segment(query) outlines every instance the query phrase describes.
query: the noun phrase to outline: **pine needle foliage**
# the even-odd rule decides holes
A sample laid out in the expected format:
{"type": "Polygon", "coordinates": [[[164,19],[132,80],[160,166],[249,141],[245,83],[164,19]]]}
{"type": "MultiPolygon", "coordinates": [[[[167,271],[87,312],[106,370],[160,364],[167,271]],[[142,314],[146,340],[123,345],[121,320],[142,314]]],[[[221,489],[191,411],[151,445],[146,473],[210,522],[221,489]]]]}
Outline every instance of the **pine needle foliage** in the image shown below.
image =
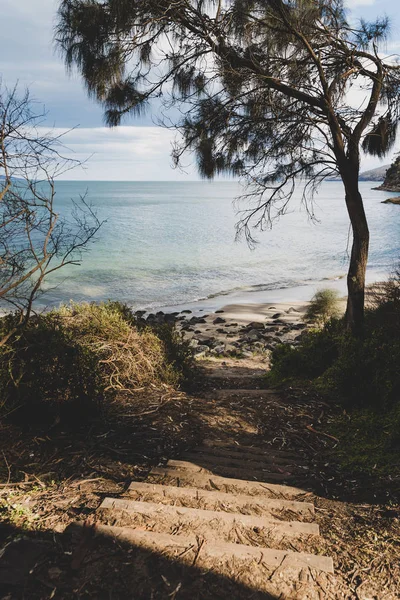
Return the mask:
{"type": "Polygon", "coordinates": [[[60,0],[55,39],[69,69],[78,68],[89,93],[104,106],[106,124],[113,126],[120,124],[125,117],[137,115],[150,106],[159,112],[165,125],[177,128],[180,134],[173,151],[174,164],[180,165],[187,150],[195,155],[200,176],[210,179],[222,173],[241,177],[249,184],[245,196],[249,203],[241,213],[237,234],[244,234],[250,244],[254,243],[254,228],[265,229],[285,212],[299,179],[303,179],[303,199],[312,217],[312,198],[320,183],[328,177],[339,175],[344,182],[345,202],[353,230],[353,248],[350,262],[348,319],[354,329],[361,325],[363,318],[365,272],[368,254],[369,233],[358,182],[361,149],[381,158],[393,147],[400,115],[400,65],[395,57],[383,58],[379,48],[390,32],[390,21],[385,17],[369,23],[363,19],[357,24],[349,19],[343,0],[159,0],[60,0]],[[363,89],[365,101],[355,107],[349,100],[349,92],[356,87],[363,89]]]}

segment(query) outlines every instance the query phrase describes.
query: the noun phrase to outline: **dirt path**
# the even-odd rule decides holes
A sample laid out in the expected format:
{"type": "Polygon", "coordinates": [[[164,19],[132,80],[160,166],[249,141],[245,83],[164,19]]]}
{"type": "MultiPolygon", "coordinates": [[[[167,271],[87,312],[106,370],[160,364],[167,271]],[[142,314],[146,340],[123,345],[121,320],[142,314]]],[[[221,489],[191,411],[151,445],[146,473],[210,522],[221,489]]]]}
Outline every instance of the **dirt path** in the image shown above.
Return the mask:
{"type": "Polygon", "coordinates": [[[108,485],[98,474],[104,471],[104,458],[90,458],[91,471],[86,471],[82,462],[82,478],[64,485],[63,509],[54,512],[48,499],[44,518],[49,535],[24,536],[13,540],[4,550],[0,564],[0,581],[7,593],[0,598],[132,598],[136,599],[222,598],[272,598],[304,600],[345,598],[391,600],[397,597],[400,540],[397,513],[387,518],[382,515],[382,507],[365,504],[350,504],[341,500],[341,482],[334,483],[331,469],[326,467],[324,449],[332,441],[325,437],[320,425],[326,406],[294,393],[290,399],[264,388],[265,362],[252,360],[204,361],[195,395],[166,404],[146,416],[137,433],[139,441],[130,448],[132,459],[140,451],[145,456],[158,449],[141,468],[128,464],[127,439],[122,447],[112,447],[117,454],[114,465],[107,464],[107,470],[125,473],[125,483],[108,485]],[[15,585],[22,572],[26,575],[23,585],[15,585]],[[79,506],[75,516],[68,506],[79,506]]]}

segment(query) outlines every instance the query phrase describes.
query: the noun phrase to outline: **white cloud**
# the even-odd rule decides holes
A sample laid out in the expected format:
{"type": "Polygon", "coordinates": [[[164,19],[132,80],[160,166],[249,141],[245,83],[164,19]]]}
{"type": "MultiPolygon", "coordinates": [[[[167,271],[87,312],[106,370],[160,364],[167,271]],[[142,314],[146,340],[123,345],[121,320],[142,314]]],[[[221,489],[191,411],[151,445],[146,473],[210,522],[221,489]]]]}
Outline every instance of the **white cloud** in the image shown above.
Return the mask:
{"type": "Polygon", "coordinates": [[[80,161],[86,161],[84,167],[75,169],[64,176],[71,180],[134,180],[141,181],[156,180],[160,181],[171,180],[191,180],[198,179],[194,165],[190,165],[186,173],[172,168],[170,155],[171,145],[175,136],[175,132],[159,127],[120,126],[114,129],[109,129],[104,127],[90,128],[78,128],[71,131],[59,128],[55,128],[52,133],[56,135],[64,134],[63,141],[66,147],[64,154],[80,161]]]}

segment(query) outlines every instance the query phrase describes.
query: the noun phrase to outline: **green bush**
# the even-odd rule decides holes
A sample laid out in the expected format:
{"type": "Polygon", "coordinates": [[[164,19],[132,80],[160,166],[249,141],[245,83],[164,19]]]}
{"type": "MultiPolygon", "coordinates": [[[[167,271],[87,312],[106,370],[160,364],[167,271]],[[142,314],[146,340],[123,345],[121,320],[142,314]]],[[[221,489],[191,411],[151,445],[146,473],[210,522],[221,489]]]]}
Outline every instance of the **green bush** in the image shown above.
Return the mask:
{"type": "Polygon", "coordinates": [[[310,332],[304,336],[301,344],[298,348],[278,347],[273,353],[270,380],[275,383],[289,380],[308,381],[321,393],[348,406],[390,407],[400,400],[400,278],[393,277],[389,282],[379,285],[379,292],[373,291],[373,301],[366,313],[365,329],[363,338],[355,338],[345,328],[342,320],[330,319],[320,331],[310,332]]]}
{"type": "Polygon", "coordinates": [[[185,381],[190,380],[193,374],[194,365],[195,365],[193,352],[190,346],[190,340],[185,340],[183,333],[177,331],[173,325],[167,324],[155,325],[150,328],[163,344],[167,365],[169,366],[170,378],[176,384],[185,381]]]}
{"type": "MultiPolygon", "coordinates": [[[[187,373],[189,361],[188,350],[173,331],[153,331],[148,328],[139,331],[130,310],[122,304],[110,302],[102,305],[88,304],[73,304],[30,319],[25,327],[0,348],[0,394],[2,415],[12,415],[24,420],[60,417],[86,418],[101,406],[103,401],[119,392],[129,393],[147,386],[177,385],[187,373]]],[[[0,335],[2,339],[13,329],[18,317],[9,315],[0,320],[0,335]]]]}
{"type": "MultiPolygon", "coordinates": [[[[72,331],[63,327],[55,314],[43,317],[32,317],[25,329],[21,332],[9,343],[0,348],[0,396],[2,400],[2,414],[17,416],[28,422],[36,418],[42,419],[45,414],[51,417],[63,415],[66,407],[74,411],[78,407],[78,413],[83,417],[97,408],[104,394],[104,385],[100,376],[95,352],[77,342],[72,331]]],[[[13,328],[16,317],[10,316],[2,320],[0,328],[2,336],[13,328]]]]}
{"type": "Polygon", "coordinates": [[[340,317],[339,296],[338,291],[331,289],[326,289],[318,290],[315,294],[310,303],[306,312],[305,319],[307,321],[322,326],[326,324],[330,319],[340,317]]]}
{"type": "Polygon", "coordinates": [[[300,346],[296,347],[285,345],[279,345],[274,349],[271,359],[271,370],[269,374],[270,381],[277,383],[287,380],[312,380],[322,375],[334,362],[338,357],[341,336],[343,335],[343,328],[341,322],[337,320],[332,320],[321,330],[308,332],[302,336],[302,341],[300,346]]]}

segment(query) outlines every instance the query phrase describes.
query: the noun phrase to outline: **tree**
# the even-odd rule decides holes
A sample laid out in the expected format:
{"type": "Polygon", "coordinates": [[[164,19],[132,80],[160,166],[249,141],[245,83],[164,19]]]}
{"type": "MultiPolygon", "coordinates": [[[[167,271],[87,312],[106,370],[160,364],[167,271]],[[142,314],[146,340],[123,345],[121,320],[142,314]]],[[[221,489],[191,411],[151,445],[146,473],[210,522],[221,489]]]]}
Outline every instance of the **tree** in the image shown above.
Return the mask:
{"type": "MultiPolygon", "coordinates": [[[[79,264],[83,253],[101,225],[92,209],[84,197],[74,202],[71,217],[62,217],[56,212],[55,199],[56,195],[55,178],[80,163],[62,157],[62,137],[51,132],[46,134],[43,126],[45,113],[35,111],[35,106],[27,91],[20,97],[16,88],[9,90],[2,85],[0,80],[0,301],[2,305],[11,306],[19,312],[19,326],[23,326],[31,315],[33,304],[41,290],[45,278],[55,271],[68,264],[79,264]]],[[[13,330],[0,344],[4,344],[16,330],[13,330]]]]}
{"type": "Polygon", "coordinates": [[[361,147],[371,155],[383,156],[394,143],[400,110],[400,71],[393,58],[382,58],[378,46],[388,33],[389,23],[386,18],[353,26],[347,17],[341,0],[149,0],[62,0],[59,8],[56,40],[69,68],[77,66],[90,94],[103,104],[107,125],[116,126],[125,116],[139,114],[154,99],[160,99],[166,109],[178,105],[180,115],[174,123],[182,134],[181,142],[173,150],[177,165],[185,150],[195,151],[201,176],[211,178],[218,173],[231,173],[244,177],[249,185],[250,208],[243,212],[238,228],[252,242],[251,227],[268,227],[274,218],[284,213],[299,178],[304,180],[304,198],[309,207],[316,188],[326,177],[339,174],[343,182],[345,202],[354,234],[348,274],[347,325],[357,335],[363,328],[365,276],[368,255],[369,231],[358,181],[361,147]],[[362,90],[362,101],[353,105],[349,92],[353,87],[362,90]]]}

